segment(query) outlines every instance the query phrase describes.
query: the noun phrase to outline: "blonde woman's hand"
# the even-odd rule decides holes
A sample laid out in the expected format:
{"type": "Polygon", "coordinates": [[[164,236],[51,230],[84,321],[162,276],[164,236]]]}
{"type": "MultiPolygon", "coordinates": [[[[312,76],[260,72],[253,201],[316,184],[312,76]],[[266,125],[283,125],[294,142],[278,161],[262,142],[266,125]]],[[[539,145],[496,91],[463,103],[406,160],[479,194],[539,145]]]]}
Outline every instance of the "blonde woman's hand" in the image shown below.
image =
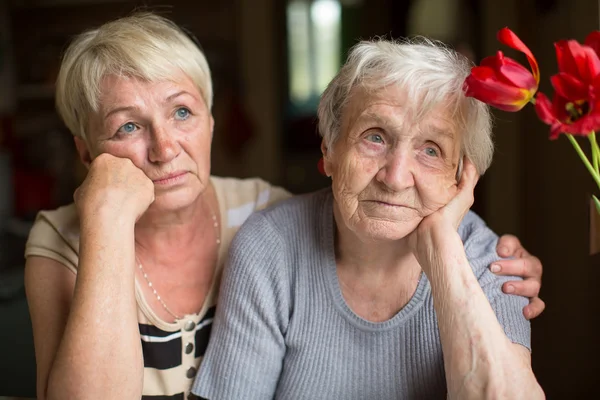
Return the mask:
{"type": "Polygon", "coordinates": [[[137,167],[128,158],[120,158],[104,153],[93,160],[84,181],[74,194],[74,199],[80,218],[115,218],[124,219],[131,218],[132,224],[137,221],[154,201],[154,187],[153,183],[142,170],[137,167]]]}
{"type": "Polygon", "coordinates": [[[444,257],[460,256],[460,252],[465,253],[462,249],[462,242],[457,231],[461,222],[473,204],[474,200],[474,189],[477,183],[479,176],[473,163],[465,157],[463,171],[454,197],[444,206],[430,215],[424,218],[409,238],[409,242],[414,254],[426,274],[429,274],[431,268],[444,257]]]}

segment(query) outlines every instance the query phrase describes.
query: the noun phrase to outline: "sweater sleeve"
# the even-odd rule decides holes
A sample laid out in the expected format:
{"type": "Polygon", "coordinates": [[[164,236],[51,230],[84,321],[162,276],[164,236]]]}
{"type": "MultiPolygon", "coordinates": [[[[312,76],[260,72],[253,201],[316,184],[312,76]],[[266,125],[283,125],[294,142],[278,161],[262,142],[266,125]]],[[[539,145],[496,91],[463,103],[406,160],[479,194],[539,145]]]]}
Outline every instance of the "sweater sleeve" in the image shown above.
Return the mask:
{"type": "Polygon", "coordinates": [[[209,345],[192,388],[192,392],[199,397],[211,400],[224,399],[273,399],[281,370],[286,348],[284,339],[290,312],[290,299],[289,278],[284,268],[283,240],[261,213],[252,215],[242,227],[232,242],[224,272],[214,324],[209,345]]]}
{"type": "Polygon", "coordinates": [[[531,331],[529,321],[524,317],[523,309],[528,303],[528,298],[502,292],[502,285],[508,281],[522,280],[522,277],[510,276],[499,276],[491,272],[489,267],[493,262],[501,259],[496,250],[498,236],[490,229],[486,225],[482,219],[475,214],[471,212],[465,218],[459,232],[463,238],[465,251],[474,272],[500,324],[503,328],[507,337],[514,343],[520,344],[531,350],[531,331]]]}

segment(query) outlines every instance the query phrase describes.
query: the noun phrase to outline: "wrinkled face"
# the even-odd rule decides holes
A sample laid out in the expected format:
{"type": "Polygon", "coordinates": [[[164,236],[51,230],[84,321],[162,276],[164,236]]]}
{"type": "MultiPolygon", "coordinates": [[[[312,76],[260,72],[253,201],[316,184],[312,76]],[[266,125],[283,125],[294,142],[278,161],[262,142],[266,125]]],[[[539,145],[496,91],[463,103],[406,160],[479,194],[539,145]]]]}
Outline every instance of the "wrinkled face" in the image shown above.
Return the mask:
{"type": "Polygon", "coordinates": [[[355,89],[343,114],[340,134],[331,151],[324,149],[326,173],[331,176],[333,193],[336,201],[336,218],[338,224],[342,223],[357,236],[367,240],[399,240],[410,234],[424,218],[448,203],[457,191],[456,175],[460,153],[460,137],[443,106],[435,109],[419,120],[414,120],[405,106],[407,100],[404,91],[397,87],[389,86],[378,91],[368,93],[362,89],[355,89]]]}
{"type": "Polygon", "coordinates": [[[210,167],[210,153],[213,124],[213,118],[194,83],[186,75],[181,74],[172,81],[149,82],[127,77],[107,76],[102,80],[99,112],[90,118],[86,147],[92,158],[102,153],[108,153],[117,157],[129,159],[154,182],[155,198],[152,208],[156,210],[175,210],[192,204],[205,189],[209,183],[210,167]]]}

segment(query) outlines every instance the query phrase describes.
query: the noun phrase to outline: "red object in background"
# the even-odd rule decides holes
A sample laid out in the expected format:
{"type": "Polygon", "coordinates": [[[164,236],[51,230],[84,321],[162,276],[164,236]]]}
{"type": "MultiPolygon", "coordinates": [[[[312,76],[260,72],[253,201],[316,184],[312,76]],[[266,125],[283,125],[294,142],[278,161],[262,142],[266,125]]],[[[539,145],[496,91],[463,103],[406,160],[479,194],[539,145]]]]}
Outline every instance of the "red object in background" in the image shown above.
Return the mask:
{"type": "Polygon", "coordinates": [[[324,159],[325,158],[321,157],[318,162],[318,163],[317,167],[319,172],[323,175],[326,176],[326,173],[324,167],[324,159]]]}
{"type": "Polygon", "coordinates": [[[55,182],[54,178],[39,171],[30,171],[20,168],[15,168],[13,175],[14,197],[14,212],[16,217],[33,217],[39,210],[55,208],[55,203],[53,197],[55,182]]]}
{"type": "Polygon", "coordinates": [[[246,145],[254,136],[254,126],[247,112],[244,108],[241,99],[238,95],[234,95],[229,106],[224,125],[225,125],[224,134],[226,137],[225,146],[232,155],[239,156],[246,145]]]}
{"type": "Polygon", "coordinates": [[[2,117],[0,120],[2,136],[0,139],[0,149],[6,150],[11,156],[12,181],[13,191],[13,212],[16,217],[24,218],[33,217],[39,210],[46,209],[51,209],[57,207],[54,200],[55,178],[39,170],[32,169],[27,167],[24,157],[24,147],[23,143],[14,137],[13,128],[13,119],[10,117],[2,117]]]}

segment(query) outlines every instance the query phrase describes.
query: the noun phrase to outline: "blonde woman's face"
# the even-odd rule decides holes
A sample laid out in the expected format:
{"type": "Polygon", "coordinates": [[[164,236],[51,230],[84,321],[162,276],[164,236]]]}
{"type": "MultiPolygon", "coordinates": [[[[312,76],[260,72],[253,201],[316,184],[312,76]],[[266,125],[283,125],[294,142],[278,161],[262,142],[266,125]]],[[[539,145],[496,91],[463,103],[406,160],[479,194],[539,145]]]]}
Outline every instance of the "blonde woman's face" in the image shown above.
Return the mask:
{"type": "Polygon", "coordinates": [[[455,130],[451,119],[443,108],[433,110],[423,118],[415,120],[405,105],[410,101],[399,87],[390,86],[373,93],[356,89],[343,113],[341,131],[332,151],[325,150],[325,169],[332,179],[332,188],[336,203],[337,223],[342,223],[360,238],[382,240],[398,240],[410,234],[424,218],[448,203],[457,191],[456,175],[460,151],[460,133],[455,130]]]}
{"type": "Polygon", "coordinates": [[[181,74],[172,81],[149,82],[127,77],[108,76],[102,81],[99,112],[92,116],[87,135],[87,145],[92,158],[102,153],[108,153],[117,157],[128,158],[154,182],[156,198],[152,208],[165,210],[182,208],[193,203],[209,184],[212,134],[214,122],[212,116],[195,84],[186,75],[181,74]]]}

